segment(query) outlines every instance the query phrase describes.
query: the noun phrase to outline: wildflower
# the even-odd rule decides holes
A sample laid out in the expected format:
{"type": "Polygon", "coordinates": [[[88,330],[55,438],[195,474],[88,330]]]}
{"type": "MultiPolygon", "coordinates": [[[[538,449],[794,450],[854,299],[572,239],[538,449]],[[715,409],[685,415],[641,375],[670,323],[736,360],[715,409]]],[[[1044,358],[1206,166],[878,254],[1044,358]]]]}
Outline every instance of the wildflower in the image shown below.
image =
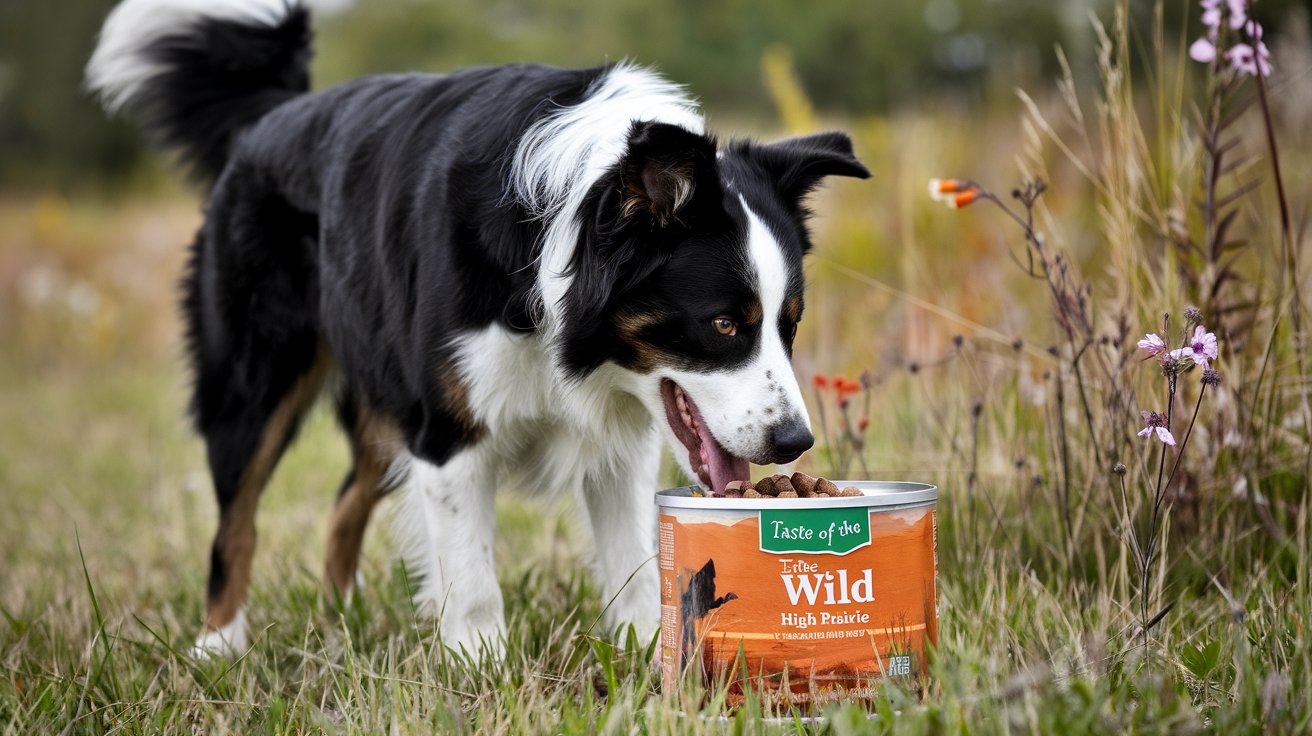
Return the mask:
{"type": "Polygon", "coordinates": [[[814,374],[813,380],[815,388],[820,389],[828,388],[829,384],[829,380],[824,374],[814,374]]]}
{"type": "Polygon", "coordinates": [[[835,379],[834,385],[840,397],[843,397],[860,392],[862,387],[857,381],[851,380],[844,377],[840,377],[835,379]]]}
{"type": "Polygon", "coordinates": [[[1202,323],[1203,319],[1201,311],[1196,306],[1189,306],[1184,311],[1184,315],[1188,324],[1195,325],[1202,323]]]}
{"type": "Polygon", "coordinates": [[[929,196],[936,201],[945,201],[954,195],[968,188],[963,182],[955,179],[931,179],[929,182],[929,196]]]}
{"type": "Polygon", "coordinates": [[[1197,365],[1207,368],[1210,360],[1215,360],[1218,356],[1218,343],[1215,334],[1207,331],[1204,326],[1198,324],[1188,346],[1176,351],[1172,351],[1172,357],[1179,358],[1191,358],[1197,365]]]}
{"type": "Polygon", "coordinates": [[[1154,333],[1149,333],[1137,343],[1137,347],[1147,352],[1149,358],[1158,355],[1165,351],[1166,347],[1165,342],[1161,337],[1154,333]]]}
{"type": "Polygon", "coordinates": [[[954,197],[945,201],[948,206],[954,209],[965,207],[973,203],[978,197],[978,190],[974,189],[969,189],[955,195],[954,197]]]}
{"type": "Polygon", "coordinates": [[[1217,387],[1220,383],[1219,373],[1215,369],[1208,367],[1203,372],[1201,381],[1204,386],[1217,387]]]}
{"type": "Polygon", "coordinates": [[[1273,68],[1270,62],[1270,52],[1266,45],[1260,41],[1260,26],[1254,23],[1258,30],[1253,45],[1243,43],[1237,44],[1227,53],[1232,67],[1235,71],[1253,76],[1269,77],[1272,72],[1273,68]]]}
{"type": "Polygon", "coordinates": [[[866,431],[870,424],[870,420],[868,416],[863,416],[858,420],[857,425],[858,431],[862,432],[866,431]]]}
{"type": "Polygon", "coordinates": [[[1177,445],[1175,439],[1167,426],[1166,417],[1157,412],[1141,411],[1146,426],[1138,432],[1138,436],[1150,438],[1155,435],[1162,443],[1171,446],[1177,445]]]}
{"type": "Polygon", "coordinates": [[[953,179],[931,179],[929,183],[929,194],[932,199],[954,209],[964,207],[974,202],[979,196],[979,189],[969,182],[953,179]]]}
{"type": "Polygon", "coordinates": [[[1201,63],[1213,63],[1219,56],[1235,72],[1253,76],[1260,75],[1266,77],[1271,74],[1270,51],[1262,41],[1263,29],[1258,22],[1248,18],[1246,0],[1201,0],[1200,4],[1203,8],[1202,21],[1207,30],[1204,36],[1196,40],[1189,48],[1189,57],[1201,63]],[[1223,24],[1227,25],[1231,31],[1240,31],[1241,42],[1223,50],[1218,44],[1223,24]]]}

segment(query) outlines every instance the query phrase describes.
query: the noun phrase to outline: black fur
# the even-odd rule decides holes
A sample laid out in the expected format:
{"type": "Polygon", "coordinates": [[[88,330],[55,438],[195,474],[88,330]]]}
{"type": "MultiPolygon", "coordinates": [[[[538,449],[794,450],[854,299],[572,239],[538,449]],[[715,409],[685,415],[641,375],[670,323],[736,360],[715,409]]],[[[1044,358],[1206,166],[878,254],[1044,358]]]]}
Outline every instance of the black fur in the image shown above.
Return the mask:
{"type": "Polygon", "coordinates": [[[308,67],[311,37],[308,12],[300,6],[293,8],[276,27],[248,22],[209,20],[181,32],[159,39],[141,53],[147,59],[163,66],[164,71],[151,81],[152,95],[142,103],[142,111],[147,127],[157,135],[162,145],[181,150],[196,176],[209,182],[223,170],[233,136],[273,108],[309,89],[308,67]]]}

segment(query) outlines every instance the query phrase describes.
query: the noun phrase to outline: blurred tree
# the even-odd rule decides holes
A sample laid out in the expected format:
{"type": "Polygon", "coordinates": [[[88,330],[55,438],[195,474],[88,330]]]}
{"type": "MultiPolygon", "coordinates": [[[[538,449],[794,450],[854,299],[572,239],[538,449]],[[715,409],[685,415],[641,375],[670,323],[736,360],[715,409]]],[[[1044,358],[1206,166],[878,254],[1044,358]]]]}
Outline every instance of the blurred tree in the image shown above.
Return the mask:
{"type": "MultiPolygon", "coordinates": [[[[993,101],[1012,104],[1014,87],[1035,87],[1056,73],[1053,45],[1065,45],[1078,71],[1092,55],[1089,11],[1105,13],[1113,0],[828,0],[803,5],[791,0],[604,0],[307,0],[319,9],[314,82],[320,87],[366,73],[409,70],[440,71],[468,65],[524,61],[576,66],[629,58],[659,67],[673,79],[688,83],[715,117],[736,122],[754,116],[772,120],[772,105],[762,83],[762,59],[768,48],[783,48],[792,54],[800,84],[822,113],[861,114],[947,100],[964,109],[993,101]]],[[[81,74],[99,25],[115,0],[0,0],[0,186],[67,187],[85,180],[117,180],[137,170],[142,159],[140,135],[124,123],[108,121],[81,89],[81,74]]],[[[1186,39],[1197,30],[1180,28],[1187,17],[1197,26],[1197,0],[1165,0],[1169,39],[1186,39]]],[[[1263,0],[1257,7],[1269,28],[1277,28],[1287,9],[1307,0],[1263,0]]],[[[1149,28],[1154,2],[1131,2],[1139,28],[1149,28]]]]}
{"type": "Polygon", "coordinates": [[[140,133],[121,122],[108,122],[93,100],[81,88],[82,71],[100,24],[114,0],[0,0],[0,184],[47,188],[76,187],[81,179],[123,178],[141,163],[140,133]]]}

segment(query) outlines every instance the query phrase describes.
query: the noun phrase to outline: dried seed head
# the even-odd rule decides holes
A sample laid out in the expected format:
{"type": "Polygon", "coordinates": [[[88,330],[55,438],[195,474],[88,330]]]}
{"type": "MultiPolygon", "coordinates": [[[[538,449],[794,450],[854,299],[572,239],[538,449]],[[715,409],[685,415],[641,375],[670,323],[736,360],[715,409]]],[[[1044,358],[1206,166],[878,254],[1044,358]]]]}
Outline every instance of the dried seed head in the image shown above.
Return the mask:
{"type": "Polygon", "coordinates": [[[1014,351],[1019,352],[1023,349],[1024,344],[1023,339],[1017,338],[1012,342],[1011,346],[1014,351]]]}
{"type": "Polygon", "coordinates": [[[953,345],[957,348],[959,348],[963,345],[964,341],[964,337],[959,334],[955,334],[952,338],[953,345]]]}
{"type": "Polygon", "coordinates": [[[1184,316],[1189,326],[1200,324],[1203,320],[1203,316],[1200,310],[1194,306],[1189,306],[1184,311],[1184,316]]]}
{"type": "Polygon", "coordinates": [[[1218,387],[1221,381],[1218,372],[1214,369],[1209,367],[1204,370],[1202,376],[1201,381],[1203,385],[1213,387],[1218,387]]]}
{"type": "Polygon", "coordinates": [[[1126,466],[1122,463],[1117,463],[1113,466],[1112,470],[1116,475],[1121,476],[1125,475],[1126,471],[1126,466]]]}

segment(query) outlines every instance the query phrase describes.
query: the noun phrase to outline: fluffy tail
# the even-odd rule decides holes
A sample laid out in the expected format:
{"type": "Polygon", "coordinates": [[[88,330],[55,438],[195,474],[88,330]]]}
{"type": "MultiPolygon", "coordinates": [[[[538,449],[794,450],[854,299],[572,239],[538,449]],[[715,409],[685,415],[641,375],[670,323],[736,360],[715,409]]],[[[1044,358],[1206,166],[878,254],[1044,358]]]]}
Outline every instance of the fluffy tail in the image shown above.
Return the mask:
{"type": "Polygon", "coordinates": [[[200,177],[213,180],[224,168],[232,140],[240,131],[283,102],[307,91],[311,36],[308,14],[297,0],[125,0],[109,14],[86,70],[87,85],[111,114],[129,110],[138,116],[162,147],[177,149],[200,177]]]}

